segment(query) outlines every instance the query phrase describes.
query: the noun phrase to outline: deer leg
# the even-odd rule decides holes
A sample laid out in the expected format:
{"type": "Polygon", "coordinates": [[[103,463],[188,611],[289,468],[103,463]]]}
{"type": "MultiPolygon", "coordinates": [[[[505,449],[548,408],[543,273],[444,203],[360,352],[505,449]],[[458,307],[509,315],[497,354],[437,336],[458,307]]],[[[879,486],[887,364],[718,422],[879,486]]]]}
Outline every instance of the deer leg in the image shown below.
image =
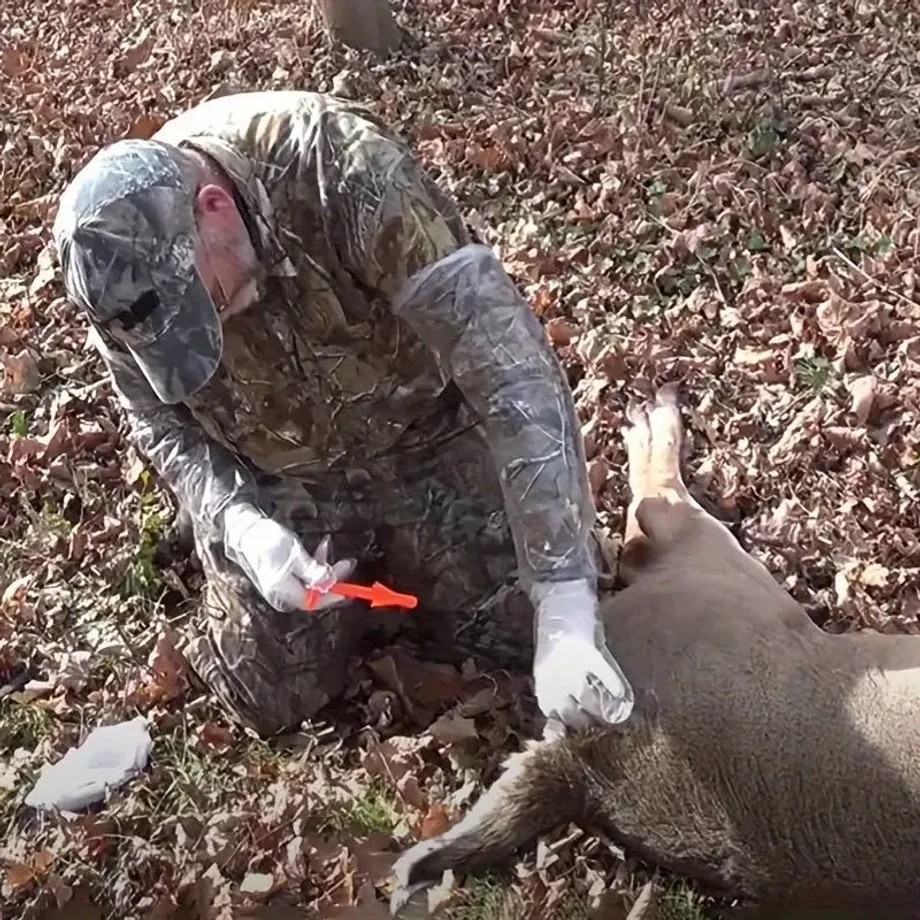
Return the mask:
{"type": "Polygon", "coordinates": [[[631,402],[627,407],[626,414],[630,425],[622,431],[627,453],[628,476],[631,499],[627,510],[625,526],[624,546],[643,535],[636,517],[636,511],[640,502],[646,493],[651,451],[651,434],[646,403],[631,402]]]}
{"type": "Polygon", "coordinates": [[[703,510],[687,489],[681,473],[680,458],[683,435],[683,428],[678,403],[678,390],[676,384],[668,384],[659,389],[656,394],[654,407],[648,411],[648,422],[651,433],[651,445],[648,472],[646,478],[646,494],[642,497],[662,497],[674,504],[681,503],[688,504],[703,510]]]}
{"type": "Polygon", "coordinates": [[[633,582],[657,554],[660,548],[679,532],[686,520],[686,511],[704,511],[687,489],[680,470],[680,458],[683,432],[675,383],[659,388],[654,400],[628,406],[627,415],[631,425],[622,432],[627,449],[631,498],[626,517],[623,549],[619,562],[619,575],[626,584],[633,582]],[[682,513],[677,513],[676,506],[683,506],[682,513]]]}
{"type": "Polygon", "coordinates": [[[390,899],[391,912],[396,915],[415,892],[439,881],[446,869],[462,875],[475,873],[508,861],[520,850],[530,845],[542,834],[561,824],[584,819],[585,809],[584,779],[571,765],[565,741],[530,742],[527,749],[508,758],[502,775],[482,796],[466,816],[457,824],[438,836],[415,844],[400,857],[393,867],[396,885],[390,899]]]}

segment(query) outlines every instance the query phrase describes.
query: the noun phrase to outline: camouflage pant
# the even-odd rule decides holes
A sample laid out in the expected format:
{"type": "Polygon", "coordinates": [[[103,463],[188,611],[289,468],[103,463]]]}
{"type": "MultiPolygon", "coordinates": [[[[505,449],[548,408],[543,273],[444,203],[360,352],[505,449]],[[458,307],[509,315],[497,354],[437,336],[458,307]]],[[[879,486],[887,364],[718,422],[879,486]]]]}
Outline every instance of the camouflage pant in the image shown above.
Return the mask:
{"type": "MultiPolygon", "coordinates": [[[[516,584],[516,558],[491,457],[475,431],[459,437],[441,456],[430,456],[419,473],[388,484],[346,482],[344,474],[306,481],[259,474],[262,509],[297,533],[307,550],[313,552],[325,533],[330,533],[333,558],[355,557],[358,561],[354,581],[369,583],[375,579],[419,597],[419,606],[411,612],[390,612],[384,616],[415,637],[428,657],[457,662],[471,656],[484,666],[529,669],[533,652],[533,612],[529,601],[516,584]]],[[[344,688],[349,661],[363,636],[380,621],[365,602],[353,602],[317,613],[275,611],[259,595],[242,571],[227,558],[221,541],[202,524],[194,537],[207,579],[202,618],[187,654],[197,673],[237,720],[266,736],[312,716],[344,688]]]]}

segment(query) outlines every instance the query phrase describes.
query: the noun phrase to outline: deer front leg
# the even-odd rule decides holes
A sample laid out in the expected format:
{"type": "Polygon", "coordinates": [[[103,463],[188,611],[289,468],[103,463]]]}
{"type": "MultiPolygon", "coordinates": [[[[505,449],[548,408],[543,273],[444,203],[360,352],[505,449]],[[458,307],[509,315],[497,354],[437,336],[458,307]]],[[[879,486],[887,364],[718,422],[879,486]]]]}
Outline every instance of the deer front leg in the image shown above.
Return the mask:
{"type": "Polygon", "coordinates": [[[469,813],[457,824],[438,836],[415,844],[400,857],[392,869],[396,884],[390,898],[391,914],[398,916],[413,894],[440,880],[446,869],[459,874],[474,873],[507,862],[519,851],[530,845],[542,834],[559,825],[584,820],[586,812],[586,780],[581,770],[574,766],[570,743],[565,740],[528,743],[526,750],[507,758],[502,776],[485,792],[469,813]]]}

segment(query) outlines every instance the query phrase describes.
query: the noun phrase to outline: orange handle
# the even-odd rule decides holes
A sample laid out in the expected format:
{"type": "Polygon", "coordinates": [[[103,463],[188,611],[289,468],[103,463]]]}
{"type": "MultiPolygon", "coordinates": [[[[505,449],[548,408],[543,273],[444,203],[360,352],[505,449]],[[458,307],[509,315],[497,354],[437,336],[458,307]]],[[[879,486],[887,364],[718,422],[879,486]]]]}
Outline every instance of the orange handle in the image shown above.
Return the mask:
{"type": "MultiPolygon", "coordinates": [[[[379,582],[375,582],[371,587],[342,581],[337,581],[330,587],[329,591],[343,597],[368,600],[372,608],[386,606],[400,607],[414,610],[418,603],[417,596],[396,592],[379,582]]],[[[309,610],[315,606],[320,592],[314,589],[308,589],[305,593],[305,608],[309,610]]]]}

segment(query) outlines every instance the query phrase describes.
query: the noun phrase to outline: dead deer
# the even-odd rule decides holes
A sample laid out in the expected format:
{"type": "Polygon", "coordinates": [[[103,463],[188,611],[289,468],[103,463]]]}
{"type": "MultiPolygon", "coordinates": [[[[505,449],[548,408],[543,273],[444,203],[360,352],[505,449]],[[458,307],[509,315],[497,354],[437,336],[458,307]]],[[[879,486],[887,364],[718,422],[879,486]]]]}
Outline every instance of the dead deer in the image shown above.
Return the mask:
{"type": "Polygon", "coordinates": [[[463,820],[442,835],[413,846],[397,861],[393,911],[414,890],[440,878],[446,869],[467,875],[506,862],[540,835],[568,822],[601,829],[620,845],[651,864],[700,881],[731,896],[778,908],[827,909],[887,910],[881,917],[920,917],[920,637],[867,634],[830,635],[817,627],[763,565],[746,553],[725,526],[705,512],[689,493],[680,473],[681,420],[674,389],[662,389],[652,404],[631,408],[625,434],[631,495],[620,567],[626,587],[601,602],[608,644],[634,685],[637,705],[627,722],[566,737],[530,743],[526,751],[510,756],[500,777],[463,820]]]}

